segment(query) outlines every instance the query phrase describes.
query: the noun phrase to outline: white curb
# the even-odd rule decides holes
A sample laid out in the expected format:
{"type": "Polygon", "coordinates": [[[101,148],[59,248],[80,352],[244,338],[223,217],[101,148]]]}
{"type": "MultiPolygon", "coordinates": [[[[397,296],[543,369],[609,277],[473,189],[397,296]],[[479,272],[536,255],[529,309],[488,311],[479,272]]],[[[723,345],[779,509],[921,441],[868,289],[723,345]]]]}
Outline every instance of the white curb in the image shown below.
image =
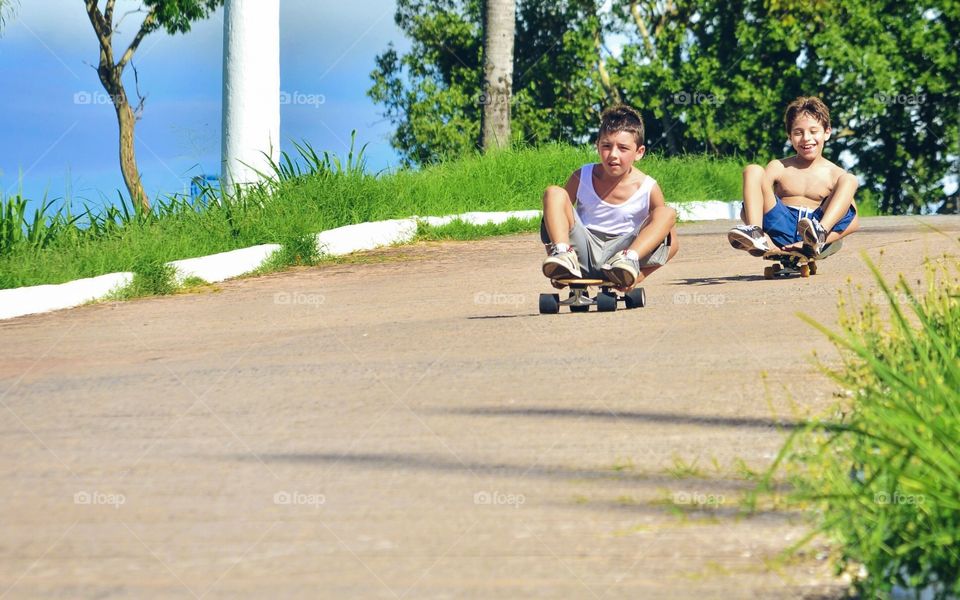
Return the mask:
{"type": "Polygon", "coordinates": [[[347,254],[358,251],[372,249],[380,246],[409,241],[414,238],[417,228],[417,222],[415,218],[406,219],[379,221],[345,226],[322,232],[316,235],[318,247],[325,254],[335,256],[347,254]]]}
{"type": "Polygon", "coordinates": [[[167,264],[175,267],[177,271],[176,276],[178,284],[182,284],[187,277],[197,277],[207,282],[217,282],[252,271],[258,267],[274,252],[280,248],[280,244],[266,244],[200,257],[173,261],[167,264]]]}
{"type": "Polygon", "coordinates": [[[739,215],[741,206],[741,202],[728,202],[713,200],[708,201],[700,201],[681,203],[667,203],[677,210],[679,218],[685,221],[719,220],[734,219],[739,220],[739,215]]]}
{"type": "MultiPolygon", "coordinates": [[[[526,219],[538,218],[542,212],[538,210],[498,212],[475,212],[439,217],[416,217],[350,225],[322,232],[316,235],[317,247],[327,255],[336,256],[412,240],[416,233],[418,221],[434,226],[445,225],[456,219],[475,225],[491,223],[500,224],[511,218],[526,219]]],[[[132,273],[123,272],[103,275],[56,285],[46,285],[0,290],[0,319],[74,307],[103,297],[113,290],[129,284],[132,279],[132,273]]],[[[265,244],[206,256],[173,261],[168,264],[176,268],[176,279],[180,284],[188,277],[196,277],[212,283],[239,276],[257,269],[272,253],[281,247],[277,244],[265,244]]],[[[670,203],[676,208],[681,219],[689,221],[738,218],[739,203],[719,201],[670,203]]]]}
{"type": "Polygon", "coordinates": [[[131,272],[121,272],[77,280],[61,284],[34,286],[0,290],[0,319],[6,319],[22,315],[46,312],[76,306],[99,299],[115,289],[129,284],[133,276],[131,272]]]}

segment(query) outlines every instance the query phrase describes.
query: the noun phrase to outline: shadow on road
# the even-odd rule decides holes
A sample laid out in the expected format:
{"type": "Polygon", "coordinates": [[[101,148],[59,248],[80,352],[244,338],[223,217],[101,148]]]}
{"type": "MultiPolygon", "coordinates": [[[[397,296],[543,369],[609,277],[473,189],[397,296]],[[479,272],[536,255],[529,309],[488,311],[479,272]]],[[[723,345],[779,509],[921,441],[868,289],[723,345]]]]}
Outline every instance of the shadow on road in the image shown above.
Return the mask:
{"type": "Polygon", "coordinates": [[[488,408],[484,407],[464,408],[454,408],[429,410],[424,412],[447,413],[486,416],[556,417],[580,419],[584,418],[606,420],[628,420],[655,423],[666,423],[680,425],[696,425],[726,427],[795,429],[807,425],[803,421],[746,417],[734,417],[704,416],[632,411],[620,411],[589,409],[502,407],[488,408]]]}
{"type": "Polygon", "coordinates": [[[762,275],[740,275],[738,276],[712,277],[688,278],[674,280],[670,285],[715,285],[728,282],[743,281],[756,281],[765,279],[762,275]]]}

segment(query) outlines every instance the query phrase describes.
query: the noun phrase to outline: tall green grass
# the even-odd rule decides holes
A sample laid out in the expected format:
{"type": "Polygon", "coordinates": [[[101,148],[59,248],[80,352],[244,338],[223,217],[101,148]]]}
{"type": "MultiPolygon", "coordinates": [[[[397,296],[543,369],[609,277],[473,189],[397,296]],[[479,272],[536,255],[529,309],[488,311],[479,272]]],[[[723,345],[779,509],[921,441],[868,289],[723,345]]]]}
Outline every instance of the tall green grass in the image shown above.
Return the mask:
{"type": "MultiPolygon", "coordinates": [[[[31,222],[24,216],[20,198],[4,199],[0,228],[10,241],[0,252],[0,288],[60,282],[117,271],[130,271],[138,261],[167,261],[204,255],[264,243],[273,243],[349,224],[417,215],[439,216],[464,212],[539,209],[544,188],[551,184],[562,184],[574,169],[596,158],[593,149],[554,145],[468,156],[418,170],[371,175],[364,169],[363,147],[342,159],[328,153],[317,153],[306,143],[295,145],[295,155],[283,154],[264,184],[239,190],[238,194],[226,197],[209,187],[196,202],[181,196],[164,198],[146,216],[133,212],[127,200],[98,213],[88,209],[65,226],[57,213],[36,215],[31,222]],[[30,228],[41,228],[43,243],[26,243],[21,239],[30,228]]],[[[739,198],[739,161],[693,156],[665,159],[650,155],[637,164],[658,180],[669,201],[739,198]]]]}
{"type": "Polygon", "coordinates": [[[840,331],[833,331],[805,316],[806,320],[830,338],[842,352],[843,366],[830,373],[850,398],[839,407],[839,420],[819,423],[790,437],[776,463],[785,465],[795,492],[790,499],[813,510],[820,531],[834,540],[840,547],[840,569],[863,566],[868,576],[856,583],[864,598],[884,597],[895,587],[931,592],[936,598],[960,597],[960,276],[960,265],[954,257],[929,262],[925,293],[917,295],[902,277],[894,287],[885,282],[876,266],[867,261],[883,294],[883,302],[861,301],[858,309],[841,304],[840,331]]]}

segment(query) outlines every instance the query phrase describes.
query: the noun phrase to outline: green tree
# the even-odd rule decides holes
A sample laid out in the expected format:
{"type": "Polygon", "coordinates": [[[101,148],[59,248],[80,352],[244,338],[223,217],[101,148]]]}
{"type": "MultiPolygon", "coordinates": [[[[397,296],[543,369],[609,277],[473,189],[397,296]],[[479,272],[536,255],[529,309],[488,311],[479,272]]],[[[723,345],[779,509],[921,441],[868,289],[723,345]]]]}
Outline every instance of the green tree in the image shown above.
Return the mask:
{"type": "Polygon", "coordinates": [[[146,13],[132,40],[117,60],[115,59],[113,43],[118,23],[114,23],[115,0],[107,0],[102,11],[99,6],[101,0],[84,0],[87,13],[99,43],[100,56],[97,71],[100,81],[113,103],[118,118],[120,167],[131,200],[140,212],[148,212],[150,208],[149,200],[143,189],[135,155],[134,138],[135,124],[142,112],[144,100],[137,88],[136,93],[139,100],[136,108],[131,105],[123,80],[123,73],[145,37],[158,29],[165,29],[170,35],[189,32],[192,22],[208,17],[224,0],[143,0],[143,8],[134,12],[146,13]]]}
{"type": "MultiPolygon", "coordinates": [[[[392,140],[406,165],[423,164],[477,149],[480,143],[480,126],[483,101],[483,60],[481,8],[480,0],[399,0],[395,21],[412,43],[410,51],[402,56],[391,46],[377,57],[369,96],[384,107],[384,114],[396,127],[392,140]]],[[[598,43],[601,25],[596,13],[598,4],[592,0],[562,0],[554,3],[518,2],[511,107],[511,140],[537,143],[552,139],[580,141],[592,130],[608,95],[599,84],[601,64],[598,43]]]]}
{"type": "Polygon", "coordinates": [[[960,178],[960,86],[957,75],[960,71],[960,1],[942,0],[903,4],[891,1],[869,0],[848,0],[837,5],[834,27],[828,29],[815,40],[820,53],[820,77],[835,107],[838,121],[850,131],[831,143],[849,152],[856,161],[856,171],[865,178],[865,191],[877,195],[879,208],[886,212],[917,212],[926,204],[945,200],[944,177],[960,178]]]}
{"type": "MultiPolygon", "coordinates": [[[[799,95],[819,95],[832,107],[834,131],[827,157],[849,165],[864,182],[859,197],[873,197],[884,212],[909,212],[944,199],[944,183],[960,176],[960,93],[958,80],[960,49],[960,0],[931,0],[906,6],[890,0],[637,0],[613,3],[612,11],[601,15],[596,1],[575,0],[547,3],[520,0],[518,10],[512,113],[514,138],[534,143],[549,139],[583,143],[596,125],[596,117],[604,105],[622,100],[636,106],[645,117],[649,149],[666,154],[701,152],[765,161],[791,152],[782,121],[785,105],[799,95]],[[625,35],[627,40],[616,57],[604,49],[610,33],[625,35]]],[[[479,117],[469,101],[479,93],[482,51],[479,42],[479,5],[447,0],[401,0],[397,22],[414,43],[412,51],[401,58],[391,49],[380,58],[370,93],[398,128],[394,143],[409,163],[422,163],[475,147],[479,117]],[[439,25],[450,22],[460,25],[446,30],[439,25]]]]}

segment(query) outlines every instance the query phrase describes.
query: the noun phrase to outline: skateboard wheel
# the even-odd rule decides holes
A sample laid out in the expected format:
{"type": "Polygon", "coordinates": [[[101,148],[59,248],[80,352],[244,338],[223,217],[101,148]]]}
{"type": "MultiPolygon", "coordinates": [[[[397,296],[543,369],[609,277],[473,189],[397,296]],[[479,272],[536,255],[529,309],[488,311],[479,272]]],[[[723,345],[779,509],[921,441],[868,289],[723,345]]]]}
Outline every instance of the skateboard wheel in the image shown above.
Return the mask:
{"type": "Polygon", "coordinates": [[[617,296],[605,291],[601,291],[597,296],[595,300],[598,312],[606,312],[615,311],[617,307],[617,296]]]}
{"type": "Polygon", "coordinates": [[[800,269],[800,274],[802,278],[806,278],[810,276],[811,272],[811,270],[809,264],[805,264],[800,266],[799,271],[800,269]]]}
{"type": "Polygon", "coordinates": [[[643,288],[635,288],[624,295],[624,303],[626,308],[630,309],[644,307],[645,305],[645,293],[643,288]]]}
{"type": "Polygon", "coordinates": [[[816,275],[817,273],[817,264],[814,260],[807,264],[809,264],[810,275],[816,275]]]}
{"type": "Polygon", "coordinates": [[[780,263],[776,263],[770,266],[772,267],[774,275],[775,274],[782,270],[782,266],[780,263]]]}
{"type": "Polygon", "coordinates": [[[773,279],[776,272],[776,270],[772,267],[774,266],[768,266],[764,268],[764,272],[763,274],[765,279],[773,279]]]}
{"type": "Polygon", "coordinates": [[[559,311],[560,303],[559,294],[540,294],[539,299],[539,312],[542,314],[557,314],[559,311]]]}

